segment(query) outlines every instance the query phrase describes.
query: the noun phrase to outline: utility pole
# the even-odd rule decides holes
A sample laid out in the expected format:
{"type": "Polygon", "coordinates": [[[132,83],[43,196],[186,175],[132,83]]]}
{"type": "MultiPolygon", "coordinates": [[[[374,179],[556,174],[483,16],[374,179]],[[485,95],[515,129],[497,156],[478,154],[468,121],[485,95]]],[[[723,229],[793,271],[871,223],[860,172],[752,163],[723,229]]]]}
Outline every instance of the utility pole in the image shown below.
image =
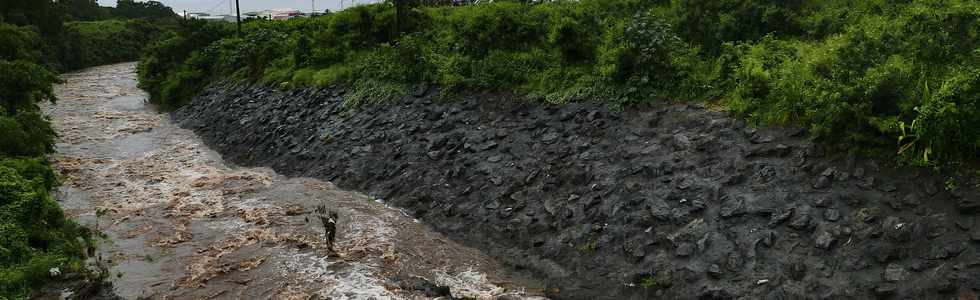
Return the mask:
{"type": "Polygon", "coordinates": [[[240,7],[239,0],[235,0],[236,12],[236,16],[237,32],[240,37],[242,35],[241,26],[241,20],[240,7]]]}
{"type": "Polygon", "coordinates": [[[315,7],[316,0],[311,0],[312,4],[311,17],[315,16],[316,12],[316,5],[315,7]]]}
{"type": "Polygon", "coordinates": [[[183,10],[183,19],[186,20],[187,20],[187,11],[185,10],[183,10]]]}

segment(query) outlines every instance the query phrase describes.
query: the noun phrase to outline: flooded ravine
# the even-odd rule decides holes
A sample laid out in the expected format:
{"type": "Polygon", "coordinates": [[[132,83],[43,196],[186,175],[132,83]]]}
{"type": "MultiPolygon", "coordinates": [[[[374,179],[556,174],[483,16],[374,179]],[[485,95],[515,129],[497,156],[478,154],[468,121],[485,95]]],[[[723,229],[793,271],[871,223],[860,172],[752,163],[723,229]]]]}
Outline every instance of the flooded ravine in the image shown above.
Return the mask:
{"type": "Polygon", "coordinates": [[[535,293],[528,282],[516,283],[505,275],[501,264],[476,250],[459,245],[398,210],[370,197],[338,189],[330,183],[308,178],[285,178],[266,168],[240,168],[226,164],[218,154],[207,148],[193,132],[175,126],[167,115],[159,112],[146,103],[147,95],[136,86],[135,62],[99,67],[64,75],[65,82],[56,88],[58,103],[44,106],[60,136],[56,153],[50,157],[63,176],[63,185],[55,196],[71,218],[106,235],[99,244],[102,259],[109,264],[115,293],[124,298],[210,299],[215,298],[349,299],[428,298],[444,295],[441,287],[449,287],[453,297],[488,299],[505,295],[522,296],[535,293]],[[340,214],[335,255],[329,255],[314,208],[321,205],[340,214]]]}

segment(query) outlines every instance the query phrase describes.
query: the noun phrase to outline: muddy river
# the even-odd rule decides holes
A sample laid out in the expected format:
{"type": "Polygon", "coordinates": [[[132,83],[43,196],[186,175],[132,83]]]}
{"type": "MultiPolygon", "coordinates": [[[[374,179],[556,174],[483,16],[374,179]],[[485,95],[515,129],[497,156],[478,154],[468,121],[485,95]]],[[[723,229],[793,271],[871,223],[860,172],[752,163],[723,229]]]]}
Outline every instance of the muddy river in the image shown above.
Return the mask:
{"type": "Polygon", "coordinates": [[[44,107],[60,136],[53,162],[63,175],[63,184],[56,196],[68,215],[84,225],[105,233],[99,240],[100,257],[110,268],[114,292],[125,299],[236,299],[240,298],[311,299],[414,299],[444,296],[446,286],[453,296],[486,299],[508,296],[528,297],[536,294],[533,283],[508,276],[500,263],[474,249],[459,245],[397,209],[362,194],[341,190],[328,182],[306,178],[286,178],[267,168],[243,168],[227,164],[191,131],[180,128],[146,102],[147,95],[136,86],[135,62],[93,68],[63,76],[66,82],[56,87],[58,103],[44,107]],[[314,210],[320,205],[339,214],[335,255],[327,250],[323,228],[314,210]]]}

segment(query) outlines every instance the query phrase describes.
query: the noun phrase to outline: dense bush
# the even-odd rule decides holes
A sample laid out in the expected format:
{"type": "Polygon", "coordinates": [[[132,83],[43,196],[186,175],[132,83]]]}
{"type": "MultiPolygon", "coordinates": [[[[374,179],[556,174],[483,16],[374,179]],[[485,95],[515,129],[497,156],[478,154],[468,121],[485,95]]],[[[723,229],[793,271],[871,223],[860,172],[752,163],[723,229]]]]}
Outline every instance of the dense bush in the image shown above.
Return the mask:
{"type": "Polygon", "coordinates": [[[65,218],[59,206],[48,194],[55,184],[54,175],[43,158],[27,159],[8,159],[0,159],[0,279],[0,298],[9,297],[14,298],[25,297],[32,288],[51,280],[50,268],[58,268],[63,272],[81,272],[84,268],[82,260],[86,250],[91,246],[90,235],[86,229],[65,218]]]}
{"type": "Polygon", "coordinates": [[[855,143],[892,147],[898,140],[897,152],[914,163],[927,164],[939,159],[944,160],[974,157],[980,144],[980,113],[977,109],[976,76],[980,54],[976,49],[980,39],[980,14],[975,3],[950,6],[916,3],[891,8],[878,15],[867,15],[845,26],[840,33],[813,40],[781,40],[771,37],[758,43],[739,45],[739,63],[732,80],[738,85],[731,90],[728,104],[735,112],[764,123],[799,123],[810,127],[817,136],[855,143]]]}
{"type": "Polygon", "coordinates": [[[146,46],[147,41],[155,40],[172,25],[168,22],[134,19],[125,21],[117,20],[67,23],[64,35],[60,42],[59,60],[63,68],[69,70],[114,63],[137,60],[146,46]]]}
{"type": "MultiPolygon", "coordinates": [[[[150,44],[146,49],[138,67],[139,79],[140,86],[150,94],[151,100],[170,108],[177,107],[199,90],[193,84],[204,84],[212,62],[203,61],[199,53],[193,61],[189,61],[192,55],[196,51],[200,52],[205,48],[224,37],[229,36],[233,29],[229,24],[193,20],[180,23],[176,29],[167,33],[150,44]],[[164,90],[170,90],[164,97],[164,90]],[[182,95],[176,92],[188,93],[182,95]]],[[[241,61],[237,58],[243,56],[235,54],[221,57],[217,64],[228,65],[235,65],[241,61]]],[[[223,41],[223,45],[214,45],[210,49],[228,48],[227,53],[234,53],[235,48],[233,42],[223,41]]]]}
{"type": "Polygon", "coordinates": [[[110,13],[115,17],[126,19],[151,19],[176,18],[177,16],[170,7],[164,5],[158,1],[145,1],[123,0],[117,0],[115,8],[110,9],[110,13]]]}
{"type": "Polygon", "coordinates": [[[64,71],[104,64],[134,60],[139,58],[139,53],[148,41],[154,40],[162,32],[168,31],[178,20],[169,8],[164,7],[169,14],[159,12],[161,4],[153,1],[146,2],[120,1],[120,4],[132,3],[119,9],[108,7],[99,7],[97,2],[90,0],[42,1],[18,1],[0,1],[0,22],[13,25],[3,25],[0,29],[0,47],[7,43],[6,39],[23,39],[24,35],[14,33],[11,28],[21,27],[26,28],[34,43],[29,49],[35,54],[31,60],[57,71],[64,71]],[[123,18],[128,20],[122,21],[112,18],[123,18]]]}
{"type": "Polygon", "coordinates": [[[75,21],[96,21],[112,19],[151,19],[176,18],[177,16],[172,9],[157,1],[147,1],[117,0],[115,7],[106,7],[100,6],[98,1],[94,0],[58,0],[51,4],[54,8],[63,10],[66,20],[75,21]]]}
{"type": "MultiPolygon", "coordinates": [[[[828,140],[847,148],[892,153],[910,162],[920,164],[976,158],[980,141],[976,93],[980,4],[974,1],[882,0],[860,2],[842,1],[674,0],[670,1],[586,0],[530,4],[507,1],[459,7],[419,7],[397,16],[391,3],[361,6],[323,17],[282,22],[264,21],[248,23],[246,37],[230,37],[167,58],[169,69],[141,72],[150,91],[164,85],[153,79],[162,76],[173,76],[167,88],[197,90],[207,81],[227,79],[258,81],[279,86],[344,85],[352,88],[351,105],[383,101],[410,91],[415,84],[434,83],[452,90],[469,89],[512,89],[546,101],[599,100],[614,104],[643,101],[681,100],[710,101],[758,124],[798,124],[809,128],[815,138],[828,140]],[[261,41],[259,49],[251,39],[274,32],[278,39],[261,41]]],[[[181,93],[172,99],[157,97],[158,102],[180,105],[194,94],[181,93]]],[[[157,62],[162,56],[149,54],[143,62],[157,62]]]]}
{"type": "Polygon", "coordinates": [[[42,46],[36,32],[26,27],[20,27],[0,22],[0,59],[9,61],[21,59],[35,61],[41,59],[42,55],[39,50],[42,46]]]}
{"type": "Polygon", "coordinates": [[[29,50],[39,42],[29,28],[10,26],[0,22],[0,36],[5,37],[5,43],[0,44],[0,101],[0,156],[40,156],[54,149],[54,133],[49,124],[39,111],[36,103],[54,99],[52,84],[59,82],[58,77],[46,68],[31,61],[38,58],[37,52],[29,50]]]}
{"type": "Polygon", "coordinates": [[[34,111],[27,111],[11,115],[7,114],[0,116],[0,130],[3,134],[0,137],[0,152],[8,155],[17,156],[25,156],[38,155],[49,152],[53,150],[54,142],[54,132],[47,119],[38,112],[34,111]]]}
{"type": "Polygon", "coordinates": [[[54,96],[51,84],[59,82],[57,76],[45,68],[26,60],[19,59],[14,61],[0,60],[0,69],[4,70],[0,75],[0,103],[7,114],[14,115],[20,112],[36,110],[36,103],[42,100],[53,100],[54,96]]]}
{"type": "Polygon", "coordinates": [[[56,267],[68,272],[82,271],[82,261],[90,237],[87,231],[64,217],[59,206],[48,194],[57,184],[56,178],[43,155],[53,150],[55,134],[48,119],[42,115],[37,103],[44,101],[54,101],[53,84],[59,82],[58,78],[49,68],[39,64],[42,54],[37,49],[42,43],[34,29],[0,23],[0,74],[0,298],[26,298],[31,289],[51,279],[48,270],[56,267]]]}
{"type": "Polygon", "coordinates": [[[749,0],[673,0],[671,5],[666,8],[664,15],[671,18],[679,33],[688,41],[699,45],[708,52],[715,53],[721,51],[722,45],[727,42],[750,41],[755,41],[767,35],[791,36],[800,34],[802,30],[797,17],[803,12],[804,5],[808,2],[819,2],[800,0],[768,1],[749,0]]]}

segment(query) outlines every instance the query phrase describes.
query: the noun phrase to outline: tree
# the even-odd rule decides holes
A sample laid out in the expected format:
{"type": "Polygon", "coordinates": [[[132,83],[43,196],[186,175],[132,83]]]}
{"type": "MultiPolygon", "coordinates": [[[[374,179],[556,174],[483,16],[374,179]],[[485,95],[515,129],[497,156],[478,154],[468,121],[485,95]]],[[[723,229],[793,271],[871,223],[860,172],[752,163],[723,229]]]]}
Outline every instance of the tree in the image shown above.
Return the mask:
{"type": "Polygon", "coordinates": [[[41,53],[37,50],[41,47],[40,40],[35,32],[28,27],[21,27],[0,23],[0,60],[4,60],[11,61],[21,59],[25,60],[36,61],[41,58],[41,53]]]}
{"type": "Polygon", "coordinates": [[[23,26],[26,25],[37,27],[44,38],[57,37],[63,30],[63,24],[65,13],[65,8],[57,3],[51,1],[39,0],[2,0],[0,3],[0,20],[11,24],[23,26]]]}
{"type": "Polygon", "coordinates": [[[76,21],[92,21],[109,19],[111,17],[110,8],[101,7],[96,0],[59,0],[58,3],[65,7],[71,18],[76,21]]]}
{"type": "Polygon", "coordinates": [[[118,0],[116,8],[113,11],[113,15],[120,18],[130,19],[141,18],[174,18],[178,17],[171,8],[166,6],[159,2],[155,1],[137,2],[133,0],[118,0]]]}
{"type": "Polygon", "coordinates": [[[54,100],[54,93],[51,85],[60,81],[57,76],[45,68],[33,63],[23,60],[10,61],[0,60],[0,79],[0,103],[4,108],[7,114],[13,115],[22,110],[35,110],[37,102],[44,100],[54,100]]]}
{"type": "Polygon", "coordinates": [[[395,7],[396,12],[395,27],[395,31],[398,36],[404,30],[404,26],[407,20],[407,16],[410,10],[414,7],[419,5],[419,0],[391,0],[395,7]]]}

